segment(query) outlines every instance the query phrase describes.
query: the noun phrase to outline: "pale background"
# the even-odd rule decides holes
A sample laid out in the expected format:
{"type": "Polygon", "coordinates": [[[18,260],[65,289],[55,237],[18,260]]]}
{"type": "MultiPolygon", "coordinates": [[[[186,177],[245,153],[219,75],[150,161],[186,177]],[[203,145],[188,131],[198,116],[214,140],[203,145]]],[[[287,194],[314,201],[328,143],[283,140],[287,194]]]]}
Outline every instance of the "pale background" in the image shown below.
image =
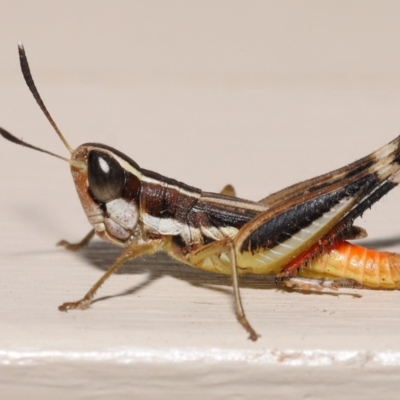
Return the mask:
{"type": "MultiPolygon", "coordinates": [[[[19,69],[17,41],[25,44],[34,77],[47,106],[73,147],[84,142],[102,142],[122,150],[144,167],[209,191],[218,191],[227,183],[234,183],[240,196],[257,200],[285,186],[341,166],[371,152],[396,136],[400,125],[400,2],[388,1],[113,1],[0,1],[0,125],[28,141],[63,155],[68,155],[28,92],[19,69]]],[[[131,264],[102,288],[100,297],[127,294],[95,303],[89,311],[60,314],[56,307],[64,301],[79,299],[118,255],[118,249],[97,242],[78,255],[53,247],[61,237],[76,241],[89,231],[65,163],[1,140],[0,145],[1,212],[0,247],[0,324],[0,390],[2,398],[123,398],[129,396],[198,398],[293,397],[300,398],[367,397],[398,398],[400,363],[400,295],[396,292],[345,289],[341,294],[307,295],[282,291],[259,280],[246,280],[242,292],[248,317],[262,337],[257,343],[248,342],[232,311],[229,280],[179,266],[159,258],[131,264]]],[[[369,230],[373,245],[400,252],[400,190],[394,190],[357,223],[369,230]]]]}

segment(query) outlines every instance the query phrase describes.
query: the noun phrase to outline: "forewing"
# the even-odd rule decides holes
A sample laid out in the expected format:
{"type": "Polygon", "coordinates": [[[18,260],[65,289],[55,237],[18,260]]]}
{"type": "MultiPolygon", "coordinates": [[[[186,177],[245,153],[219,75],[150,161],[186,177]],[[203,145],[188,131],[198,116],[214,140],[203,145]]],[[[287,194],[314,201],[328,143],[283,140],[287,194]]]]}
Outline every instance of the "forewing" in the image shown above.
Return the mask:
{"type": "Polygon", "coordinates": [[[264,265],[266,272],[278,271],[300,254],[310,248],[322,238],[330,234],[334,235],[336,230],[345,225],[350,229],[353,221],[376,201],[398,184],[400,164],[399,137],[377,151],[364,158],[345,167],[313,179],[292,186],[264,199],[259,203],[271,207],[256,217],[241,229],[235,239],[236,246],[241,264],[253,266],[264,265]]]}

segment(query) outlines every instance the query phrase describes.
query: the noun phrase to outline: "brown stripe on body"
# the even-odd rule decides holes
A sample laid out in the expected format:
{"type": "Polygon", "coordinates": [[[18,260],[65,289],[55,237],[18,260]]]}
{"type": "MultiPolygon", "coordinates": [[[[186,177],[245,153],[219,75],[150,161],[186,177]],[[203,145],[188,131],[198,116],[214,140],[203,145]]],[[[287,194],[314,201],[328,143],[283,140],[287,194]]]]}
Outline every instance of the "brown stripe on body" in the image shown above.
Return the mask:
{"type": "Polygon", "coordinates": [[[250,221],[263,210],[264,212],[267,208],[254,202],[220,194],[204,192],[200,198],[195,202],[187,215],[186,222],[186,228],[179,235],[172,237],[172,242],[185,254],[201,246],[226,237],[233,237],[240,228],[245,224],[250,221]]]}
{"type": "Polygon", "coordinates": [[[165,177],[152,171],[142,170],[142,181],[140,199],[140,203],[142,218],[152,228],[153,232],[159,230],[162,225],[163,234],[170,234],[174,236],[172,240],[179,248],[188,251],[198,246],[220,239],[233,232],[230,228],[238,229],[261,212],[268,208],[255,202],[215,193],[203,192],[196,188],[170,178],[165,177]]]}
{"type": "Polygon", "coordinates": [[[186,222],[189,230],[184,232],[180,235],[173,238],[173,242],[178,246],[186,253],[201,245],[208,244],[214,241],[223,239],[228,236],[232,238],[242,226],[250,221],[263,210],[268,209],[253,202],[219,194],[205,192],[201,197],[193,206],[187,216],[186,222]]]}
{"type": "Polygon", "coordinates": [[[133,200],[133,199],[138,200],[139,195],[141,190],[141,183],[140,179],[136,176],[126,171],[125,176],[125,184],[121,192],[120,197],[125,199],[125,200],[129,202],[133,200]]]}
{"type": "Polygon", "coordinates": [[[151,171],[143,170],[142,186],[140,203],[142,212],[157,218],[166,219],[174,219],[185,224],[187,215],[200,196],[201,192],[200,190],[170,178],[166,178],[161,175],[151,171]]]}

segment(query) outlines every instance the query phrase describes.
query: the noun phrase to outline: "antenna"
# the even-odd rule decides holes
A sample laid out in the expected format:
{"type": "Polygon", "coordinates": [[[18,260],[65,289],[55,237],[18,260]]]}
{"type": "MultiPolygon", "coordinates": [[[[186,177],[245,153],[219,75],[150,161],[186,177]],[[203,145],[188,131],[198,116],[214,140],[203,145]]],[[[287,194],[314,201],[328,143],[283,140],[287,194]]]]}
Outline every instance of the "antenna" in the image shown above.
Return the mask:
{"type": "MultiPolygon", "coordinates": [[[[72,147],[68,143],[52,118],[40,96],[32,77],[23,44],[19,42],[18,47],[21,69],[25,80],[30,90],[38,104],[50,123],[53,127],[63,143],[70,153],[72,155],[74,151],[72,147]]],[[[85,169],[86,167],[85,163],[64,157],[30,144],[16,137],[6,130],[0,127],[0,135],[6,139],[16,144],[36,150],[50,155],[65,161],[71,165],[79,169],[85,169]]]]}
{"type": "Polygon", "coordinates": [[[0,135],[1,135],[6,139],[13,143],[42,152],[50,155],[65,161],[76,168],[83,169],[85,168],[85,164],[81,162],[69,159],[65,157],[56,154],[25,142],[23,140],[19,139],[4,129],[0,127],[0,135]]]}
{"type": "Polygon", "coordinates": [[[20,61],[21,70],[27,85],[36,101],[39,106],[52,126],[67,149],[72,154],[74,150],[69,144],[63,135],[47,109],[37,89],[32,76],[29,65],[25,50],[23,44],[20,42],[18,45],[18,49],[20,61]]]}

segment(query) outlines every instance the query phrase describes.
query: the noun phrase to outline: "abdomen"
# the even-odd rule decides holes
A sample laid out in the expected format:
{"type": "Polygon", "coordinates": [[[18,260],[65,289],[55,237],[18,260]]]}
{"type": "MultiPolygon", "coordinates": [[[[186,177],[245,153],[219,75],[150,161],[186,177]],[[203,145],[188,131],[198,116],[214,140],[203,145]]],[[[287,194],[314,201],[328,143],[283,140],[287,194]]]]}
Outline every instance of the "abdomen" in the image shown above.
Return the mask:
{"type": "Polygon", "coordinates": [[[367,287],[385,289],[400,289],[400,255],[395,253],[372,250],[344,241],[335,244],[329,252],[314,260],[307,266],[300,269],[298,275],[300,276],[319,279],[324,278],[334,279],[345,278],[351,279],[367,287]]]}

